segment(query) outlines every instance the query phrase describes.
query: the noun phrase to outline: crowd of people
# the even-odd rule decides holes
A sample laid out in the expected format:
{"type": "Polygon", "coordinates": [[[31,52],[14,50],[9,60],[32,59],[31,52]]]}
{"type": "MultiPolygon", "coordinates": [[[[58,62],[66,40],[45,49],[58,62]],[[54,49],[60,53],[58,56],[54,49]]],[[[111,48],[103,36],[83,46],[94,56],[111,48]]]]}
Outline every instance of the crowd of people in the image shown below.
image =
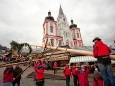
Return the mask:
{"type": "MultiPolygon", "coordinates": [[[[94,47],[93,54],[96,59],[97,57],[97,64],[94,65],[94,70],[95,68],[94,75],[93,86],[115,86],[115,78],[112,71],[112,68],[110,56],[111,51],[107,45],[103,43],[101,39],[98,37],[97,37],[93,39],[94,44],[93,49],[94,47]]],[[[71,67],[71,66],[67,64],[66,63],[65,68],[63,72],[63,75],[65,79],[66,83],[66,86],[70,86],[70,80],[72,77],[73,75],[73,78],[74,86],[89,86],[88,76],[91,70],[91,68],[88,62],[87,61],[86,65],[82,65],[76,64],[71,67]]],[[[21,74],[22,70],[23,71],[19,66],[18,64],[15,68],[15,70],[10,64],[9,67],[8,65],[4,71],[3,78],[3,86],[11,86],[11,83],[14,86],[17,84],[19,85],[17,86],[20,86],[21,74]]],[[[36,86],[44,86],[45,81],[44,78],[45,75],[44,74],[45,69],[49,68],[48,67],[44,61],[39,60],[34,64],[34,68],[35,76],[36,86]]],[[[55,75],[57,72],[57,70],[58,66],[56,62],[55,61],[53,65],[54,73],[55,75]]]]}
{"type": "Polygon", "coordinates": [[[16,84],[19,86],[20,86],[21,74],[22,70],[23,71],[21,67],[18,65],[20,64],[16,65],[16,66],[14,69],[12,65],[8,65],[4,71],[3,76],[3,86],[16,86],[16,84]]]}

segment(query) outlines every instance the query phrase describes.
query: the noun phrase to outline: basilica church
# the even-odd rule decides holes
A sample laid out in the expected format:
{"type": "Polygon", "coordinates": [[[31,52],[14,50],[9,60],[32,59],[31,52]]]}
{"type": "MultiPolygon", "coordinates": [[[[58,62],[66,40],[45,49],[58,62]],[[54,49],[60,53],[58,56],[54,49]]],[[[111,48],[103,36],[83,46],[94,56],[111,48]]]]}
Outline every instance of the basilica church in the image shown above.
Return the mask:
{"type": "Polygon", "coordinates": [[[48,16],[46,17],[45,18],[43,25],[43,41],[42,39],[43,45],[46,43],[47,40],[47,45],[56,47],[60,46],[64,46],[67,45],[72,48],[75,46],[83,46],[83,44],[82,37],[80,32],[80,28],[77,27],[77,24],[74,24],[73,20],[71,20],[71,24],[69,26],[69,23],[63,11],[61,5],[59,9],[59,13],[56,21],[53,16],[52,16],[50,11],[48,12],[48,16]]]}

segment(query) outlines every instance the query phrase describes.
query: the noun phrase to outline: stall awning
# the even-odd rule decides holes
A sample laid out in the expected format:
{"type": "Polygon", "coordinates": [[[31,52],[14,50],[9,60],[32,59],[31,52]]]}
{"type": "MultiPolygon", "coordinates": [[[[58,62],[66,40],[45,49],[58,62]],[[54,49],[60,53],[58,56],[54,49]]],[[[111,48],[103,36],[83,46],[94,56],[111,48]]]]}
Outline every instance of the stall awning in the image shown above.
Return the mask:
{"type": "MultiPolygon", "coordinates": [[[[70,63],[85,62],[93,62],[97,61],[97,59],[91,56],[77,56],[75,57],[71,57],[70,59],[70,63]]],[[[115,64],[115,61],[112,60],[112,63],[115,64]]]]}

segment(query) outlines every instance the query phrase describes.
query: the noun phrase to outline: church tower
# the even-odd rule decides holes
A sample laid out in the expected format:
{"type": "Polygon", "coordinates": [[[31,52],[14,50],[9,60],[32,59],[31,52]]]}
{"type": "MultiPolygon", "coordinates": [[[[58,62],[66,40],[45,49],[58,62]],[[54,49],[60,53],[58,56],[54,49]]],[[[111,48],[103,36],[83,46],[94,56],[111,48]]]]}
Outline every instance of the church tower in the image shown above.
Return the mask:
{"type": "Polygon", "coordinates": [[[71,30],[73,41],[74,46],[83,46],[82,37],[81,38],[80,28],[78,28],[76,24],[73,23],[73,20],[71,20],[70,30],[71,30]]]}
{"type": "Polygon", "coordinates": [[[83,46],[82,37],[81,38],[80,28],[78,28],[76,24],[73,23],[73,20],[71,20],[71,24],[69,27],[69,24],[65,15],[62,9],[61,5],[60,4],[59,13],[57,19],[57,20],[56,22],[52,16],[51,17],[51,13],[49,10],[48,14],[47,18],[46,16],[43,24],[43,41],[42,39],[43,45],[45,45],[47,41],[47,45],[56,47],[58,46],[62,46],[67,45],[71,47],[72,48],[75,46],[83,46]]]}
{"type": "Polygon", "coordinates": [[[57,28],[56,28],[57,26],[56,26],[56,22],[53,17],[51,16],[51,12],[50,11],[48,12],[48,16],[45,18],[45,20],[44,20],[44,24],[43,24],[43,45],[45,45],[46,41],[47,41],[47,45],[50,45],[50,46],[56,46],[56,35],[57,35],[57,28]],[[47,40],[48,40],[48,41],[47,40]]]}
{"type": "Polygon", "coordinates": [[[69,29],[69,24],[65,15],[63,12],[62,7],[61,9],[61,5],[60,4],[59,12],[57,20],[57,24],[58,32],[60,34],[57,34],[63,38],[62,44],[61,42],[61,46],[65,45],[69,45],[71,48],[72,39],[72,35],[69,29]]]}

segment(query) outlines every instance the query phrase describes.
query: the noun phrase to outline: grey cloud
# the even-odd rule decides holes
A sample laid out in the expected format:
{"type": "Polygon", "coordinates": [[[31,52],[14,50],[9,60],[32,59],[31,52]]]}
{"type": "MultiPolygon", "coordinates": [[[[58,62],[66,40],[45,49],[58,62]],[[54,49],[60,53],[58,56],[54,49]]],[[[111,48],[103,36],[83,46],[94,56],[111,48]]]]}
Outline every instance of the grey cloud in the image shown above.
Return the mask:
{"type": "Polygon", "coordinates": [[[52,13],[52,15],[55,19],[56,20],[58,15],[60,3],[62,6],[62,8],[69,22],[72,18],[74,20],[74,24],[75,22],[81,30],[83,41],[85,45],[93,45],[92,40],[95,36],[98,36],[102,38],[104,42],[108,44],[108,45],[112,44],[113,41],[115,37],[114,32],[115,24],[114,26],[115,18],[115,10],[114,12],[115,4],[114,6],[115,2],[114,0],[47,0],[49,1],[43,0],[0,0],[0,33],[1,31],[0,38],[0,44],[10,46],[8,45],[11,40],[15,40],[19,42],[28,42],[32,44],[42,45],[42,39],[43,27],[42,27],[44,20],[47,15],[47,12],[50,10],[52,13]]]}

